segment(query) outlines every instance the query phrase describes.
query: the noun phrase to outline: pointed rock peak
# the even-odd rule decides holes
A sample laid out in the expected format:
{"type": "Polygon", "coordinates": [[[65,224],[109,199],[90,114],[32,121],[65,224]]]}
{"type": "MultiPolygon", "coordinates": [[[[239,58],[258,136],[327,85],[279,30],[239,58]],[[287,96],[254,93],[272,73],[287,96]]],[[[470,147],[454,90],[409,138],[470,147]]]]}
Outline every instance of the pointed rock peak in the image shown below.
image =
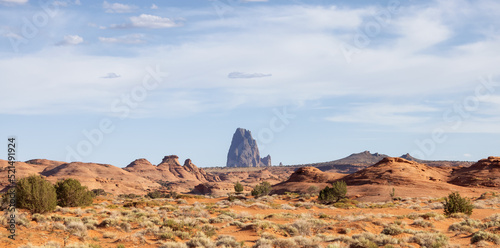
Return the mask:
{"type": "Polygon", "coordinates": [[[186,159],[184,163],[183,167],[185,167],[185,169],[189,171],[198,170],[198,167],[192,163],[191,159],[186,159]]]}
{"type": "Polygon", "coordinates": [[[158,166],[181,166],[178,160],[179,158],[179,157],[175,155],[171,155],[169,156],[165,156],[162,161],[158,166]]]}
{"type": "Polygon", "coordinates": [[[261,158],[259,152],[257,142],[253,139],[250,131],[242,128],[237,128],[233,136],[230,147],[228,153],[226,167],[252,167],[271,166],[271,157],[261,158]]]}

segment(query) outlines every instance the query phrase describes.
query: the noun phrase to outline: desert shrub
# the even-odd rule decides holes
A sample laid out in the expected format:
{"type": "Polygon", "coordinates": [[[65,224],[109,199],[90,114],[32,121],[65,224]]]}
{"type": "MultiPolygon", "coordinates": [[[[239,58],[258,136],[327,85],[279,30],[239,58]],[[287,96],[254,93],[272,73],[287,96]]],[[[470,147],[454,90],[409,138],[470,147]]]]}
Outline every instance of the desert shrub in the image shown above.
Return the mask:
{"type": "Polygon", "coordinates": [[[257,198],[258,197],[262,196],[269,195],[269,194],[271,190],[271,185],[269,182],[265,181],[256,186],[255,187],[251,192],[251,195],[257,198]]]}
{"type": "Polygon", "coordinates": [[[17,183],[16,188],[16,194],[17,202],[16,204],[18,208],[24,208],[29,210],[33,213],[43,213],[55,210],[57,203],[56,191],[53,185],[48,181],[44,179],[38,175],[33,175],[28,177],[20,179],[17,183]]]}
{"type": "Polygon", "coordinates": [[[92,192],[94,196],[107,195],[107,194],[104,189],[92,189],[92,192]]]}
{"type": "Polygon", "coordinates": [[[198,235],[189,240],[186,244],[189,248],[196,248],[201,247],[210,248],[214,248],[216,247],[214,243],[211,239],[200,233],[198,235]]]}
{"type": "Polygon", "coordinates": [[[296,220],[292,225],[297,231],[299,235],[302,235],[307,236],[312,234],[312,224],[309,222],[305,220],[296,220]]]}
{"type": "Polygon", "coordinates": [[[471,243],[475,243],[485,240],[483,241],[487,241],[495,243],[496,245],[500,245],[500,236],[489,232],[483,231],[478,231],[472,235],[471,242],[471,243]]]}
{"type": "MultiPolygon", "coordinates": [[[[317,237],[309,238],[302,236],[296,236],[298,237],[294,237],[293,239],[298,246],[302,248],[321,248],[323,247],[319,244],[321,241],[321,239],[317,237]]],[[[293,248],[293,246],[291,247],[285,247],[288,248],[293,248]]]]}
{"type": "Polygon", "coordinates": [[[286,239],[280,238],[282,239],[274,239],[272,243],[276,248],[292,248],[297,247],[295,240],[290,238],[286,239]]]}
{"type": "Polygon", "coordinates": [[[80,221],[76,221],[74,222],[70,222],[66,224],[66,231],[67,231],[72,234],[81,238],[85,238],[87,235],[87,229],[85,225],[81,222],[80,221]]]}
{"type": "Polygon", "coordinates": [[[273,240],[265,238],[261,238],[251,247],[254,248],[273,248],[273,240]]]}
{"type": "Polygon", "coordinates": [[[149,192],[146,196],[152,199],[161,198],[168,198],[169,196],[170,195],[157,190],[156,190],[152,192],[149,192]]]}
{"type": "Polygon", "coordinates": [[[423,227],[425,228],[434,227],[434,225],[430,222],[423,220],[425,219],[419,218],[415,220],[411,225],[423,227]]]}
{"type": "Polygon", "coordinates": [[[390,235],[394,236],[395,235],[400,235],[398,234],[404,233],[404,229],[397,225],[393,224],[390,225],[386,227],[382,230],[382,234],[390,235]]]}
{"type": "Polygon", "coordinates": [[[347,191],[347,186],[345,182],[341,180],[333,183],[331,188],[327,186],[322,190],[320,192],[318,198],[318,200],[322,203],[328,204],[335,203],[342,199],[346,197],[347,191]]]}
{"type": "Polygon", "coordinates": [[[446,216],[450,216],[455,213],[463,213],[467,215],[471,215],[473,210],[473,206],[469,199],[465,198],[462,198],[458,192],[454,192],[450,194],[449,195],[449,196],[445,198],[445,202],[443,204],[444,209],[444,213],[446,216]]]}
{"type": "Polygon", "coordinates": [[[431,247],[435,248],[446,247],[447,244],[448,246],[448,237],[445,235],[441,233],[418,233],[411,237],[409,242],[413,242],[418,244],[423,247],[431,247]]]}
{"type": "Polygon", "coordinates": [[[216,232],[217,228],[214,226],[208,224],[201,226],[201,230],[207,237],[211,237],[217,234],[216,232]]]}
{"type": "Polygon", "coordinates": [[[319,188],[317,186],[313,185],[311,186],[307,189],[307,192],[310,194],[316,194],[319,190],[319,188]]]}
{"type": "Polygon", "coordinates": [[[141,198],[141,196],[136,194],[131,193],[129,194],[121,194],[117,196],[121,198],[133,199],[137,198],[141,198]]]}
{"type": "Polygon", "coordinates": [[[238,181],[237,181],[234,186],[234,189],[236,193],[240,193],[243,192],[244,188],[242,184],[238,181]]]}
{"type": "Polygon", "coordinates": [[[81,185],[79,181],[75,179],[70,178],[62,181],[58,181],[55,186],[56,191],[57,195],[57,204],[63,207],[68,207],[87,206],[92,204],[93,198],[93,193],[87,189],[87,187],[81,185]]]}
{"type": "Polygon", "coordinates": [[[241,246],[242,245],[238,242],[236,240],[233,236],[225,235],[221,235],[217,237],[216,242],[216,246],[219,247],[223,247],[230,248],[228,247],[235,248],[240,248],[241,246]]]}
{"type": "Polygon", "coordinates": [[[183,243],[173,242],[167,242],[162,244],[158,247],[161,248],[187,248],[187,245],[183,243]]]}

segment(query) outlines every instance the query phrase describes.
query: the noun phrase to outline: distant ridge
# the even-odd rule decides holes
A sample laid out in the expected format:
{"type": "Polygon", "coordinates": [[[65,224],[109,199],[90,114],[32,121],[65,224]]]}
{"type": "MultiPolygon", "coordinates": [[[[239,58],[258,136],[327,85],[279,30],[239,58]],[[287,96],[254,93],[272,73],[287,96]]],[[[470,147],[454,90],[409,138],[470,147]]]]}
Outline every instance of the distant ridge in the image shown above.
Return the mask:
{"type": "MultiPolygon", "coordinates": [[[[315,167],[323,171],[330,171],[334,172],[351,174],[365,168],[375,164],[379,162],[383,159],[389,157],[388,155],[377,153],[372,153],[369,151],[365,151],[358,153],[354,153],[344,158],[336,160],[325,162],[313,163],[307,164],[289,165],[295,167],[315,167]]],[[[415,162],[429,166],[434,167],[442,166],[447,167],[456,167],[460,166],[465,167],[471,166],[475,162],[467,161],[424,160],[416,158],[407,153],[399,157],[406,160],[415,162]]]]}

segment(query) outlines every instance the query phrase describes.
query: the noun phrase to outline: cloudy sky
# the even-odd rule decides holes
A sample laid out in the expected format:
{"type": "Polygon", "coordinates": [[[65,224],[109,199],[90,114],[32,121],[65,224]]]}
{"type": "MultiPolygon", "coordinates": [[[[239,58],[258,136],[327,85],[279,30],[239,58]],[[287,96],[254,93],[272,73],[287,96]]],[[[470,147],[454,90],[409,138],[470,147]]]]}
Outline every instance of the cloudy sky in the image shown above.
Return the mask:
{"type": "Polygon", "coordinates": [[[492,155],[500,155],[500,31],[500,3],[496,1],[369,1],[235,0],[151,1],[68,1],[0,0],[0,132],[4,138],[15,135],[19,142],[18,159],[23,160],[42,158],[64,161],[90,161],[125,166],[136,158],[145,158],[157,165],[165,155],[176,154],[183,160],[190,157],[198,166],[224,166],[232,135],[237,127],[249,129],[259,144],[262,156],[271,154],[273,164],[292,164],[328,161],[366,150],[397,156],[408,153],[423,159],[476,160],[492,155]]]}

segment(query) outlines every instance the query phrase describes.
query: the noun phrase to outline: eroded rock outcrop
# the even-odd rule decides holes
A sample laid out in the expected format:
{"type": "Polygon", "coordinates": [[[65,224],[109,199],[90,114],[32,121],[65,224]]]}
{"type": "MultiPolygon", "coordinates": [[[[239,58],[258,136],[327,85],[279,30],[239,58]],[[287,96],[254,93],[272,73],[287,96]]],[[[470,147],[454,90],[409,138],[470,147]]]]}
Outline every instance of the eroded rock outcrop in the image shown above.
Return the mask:
{"type": "Polygon", "coordinates": [[[145,159],[139,159],[132,162],[124,169],[128,171],[151,180],[158,181],[176,182],[183,181],[191,181],[196,183],[213,182],[217,182],[221,181],[219,177],[209,173],[193,164],[191,160],[188,158],[182,166],[179,162],[179,157],[175,155],[171,155],[169,156],[165,156],[159,164],[155,166],[145,159]]]}
{"type": "Polygon", "coordinates": [[[486,159],[482,159],[477,162],[471,166],[453,170],[451,180],[448,182],[450,183],[462,186],[489,187],[500,187],[500,157],[495,157],[491,156],[486,159]]]}

